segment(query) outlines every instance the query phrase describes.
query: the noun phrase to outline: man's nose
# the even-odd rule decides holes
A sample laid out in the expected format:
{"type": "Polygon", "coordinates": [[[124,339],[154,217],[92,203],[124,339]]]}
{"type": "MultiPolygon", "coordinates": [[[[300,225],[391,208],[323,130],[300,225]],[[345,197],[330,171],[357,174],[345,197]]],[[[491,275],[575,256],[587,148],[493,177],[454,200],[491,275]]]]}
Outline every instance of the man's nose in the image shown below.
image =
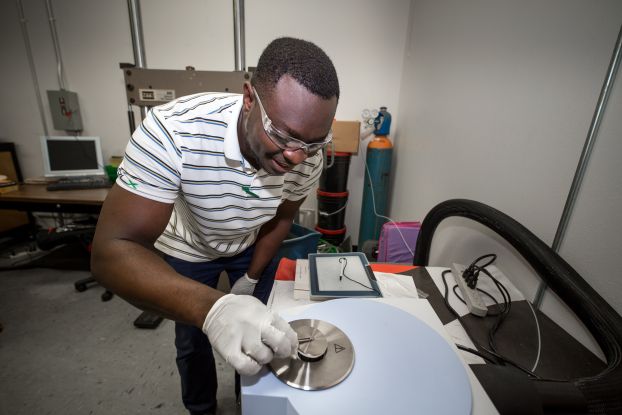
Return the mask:
{"type": "Polygon", "coordinates": [[[297,165],[301,163],[308,158],[307,154],[301,149],[297,149],[299,150],[284,150],[283,153],[284,157],[288,163],[289,163],[293,165],[297,165]]]}

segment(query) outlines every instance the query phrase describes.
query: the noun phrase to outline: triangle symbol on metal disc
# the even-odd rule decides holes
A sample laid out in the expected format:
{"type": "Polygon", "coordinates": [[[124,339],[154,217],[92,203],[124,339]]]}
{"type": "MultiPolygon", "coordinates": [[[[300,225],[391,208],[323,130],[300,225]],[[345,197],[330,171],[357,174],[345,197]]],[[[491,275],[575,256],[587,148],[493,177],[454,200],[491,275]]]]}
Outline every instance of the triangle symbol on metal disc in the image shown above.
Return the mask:
{"type": "Polygon", "coordinates": [[[341,345],[335,343],[335,345],[334,343],[335,353],[338,353],[346,349],[344,348],[346,347],[340,346],[341,345]]]}

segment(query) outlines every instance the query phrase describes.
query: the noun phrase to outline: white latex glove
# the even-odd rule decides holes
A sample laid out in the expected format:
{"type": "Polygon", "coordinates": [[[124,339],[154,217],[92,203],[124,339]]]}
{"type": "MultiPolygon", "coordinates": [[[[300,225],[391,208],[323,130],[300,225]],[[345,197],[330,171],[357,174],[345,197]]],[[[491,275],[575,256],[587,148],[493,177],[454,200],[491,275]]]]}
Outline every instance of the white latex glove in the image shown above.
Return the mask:
{"type": "Polygon", "coordinates": [[[208,337],[214,349],[232,366],[242,375],[254,375],[260,370],[262,365],[270,362],[274,356],[282,358],[292,355],[298,348],[298,336],[285,320],[269,311],[265,305],[252,296],[227,294],[216,301],[206,317],[202,330],[208,337]]]}
{"type": "Polygon", "coordinates": [[[252,295],[257,284],[258,280],[250,278],[246,272],[244,275],[237,280],[231,288],[230,293],[238,295],[252,295]]]}

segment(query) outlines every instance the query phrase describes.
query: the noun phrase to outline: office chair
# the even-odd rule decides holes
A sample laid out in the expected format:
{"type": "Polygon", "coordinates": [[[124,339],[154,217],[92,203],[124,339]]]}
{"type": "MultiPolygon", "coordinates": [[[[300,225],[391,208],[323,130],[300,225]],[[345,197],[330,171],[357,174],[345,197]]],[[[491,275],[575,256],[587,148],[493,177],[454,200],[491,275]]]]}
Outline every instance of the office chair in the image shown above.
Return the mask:
{"type": "MultiPolygon", "coordinates": [[[[93,285],[98,285],[97,280],[92,276],[86,278],[78,280],[74,284],[75,289],[79,292],[84,292],[93,285]]],[[[105,289],[105,290],[101,295],[101,300],[105,302],[111,300],[114,294],[110,290],[105,289]]]]}
{"type": "Polygon", "coordinates": [[[438,204],[425,216],[418,238],[413,261],[414,265],[424,266],[428,264],[432,240],[436,229],[440,222],[449,217],[463,217],[477,222],[494,231],[512,245],[531,266],[548,286],[572,309],[592,334],[600,346],[606,358],[606,367],[602,372],[590,377],[579,378],[553,384],[549,383],[542,388],[536,387],[540,394],[541,401],[549,412],[563,413],[612,414],[622,413],[622,317],[562,258],[529,230],[507,215],[489,206],[475,201],[460,199],[453,199],[438,204]]]}
{"type": "MultiPolygon", "coordinates": [[[[55,247],[60,245],[75,244],[81,245],[90,256],[90,249],[95,229],[95,225],[75,225],[74,227],[65,229],[58,231],[54,229],[46,231],[39,232],[37,236],[37,245],[43,250],[50,250],[55,247]]],[[[79,292],[84,292],[91,286],[99,283],[91,276],[86,278],[78,280],[74,284],[75,289],[79,292]]],[[[101,301],[108,301],[113,297],[113,293],[106,289],[101,296],[101,301]]]]}

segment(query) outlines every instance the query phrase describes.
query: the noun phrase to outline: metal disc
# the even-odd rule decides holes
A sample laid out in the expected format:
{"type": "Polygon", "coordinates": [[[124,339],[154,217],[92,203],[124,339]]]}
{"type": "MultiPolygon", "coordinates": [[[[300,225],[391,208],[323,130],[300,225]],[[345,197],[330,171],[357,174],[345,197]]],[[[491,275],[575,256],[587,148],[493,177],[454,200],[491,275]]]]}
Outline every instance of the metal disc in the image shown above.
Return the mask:
{"type": "Polygon", "coordinates": [[[307,319],[303,319],[290,322],[291,327],[298,334],[299,342],[298,352],[295,357],[280,359],[274,359],[270,364],[270,368],[277,378],[292,387],[304,390],[317,390],[329,388],[338,384],[350,374],[354,364],[354,349],[349,339],[340,329],[329,323],[321,320],[307,319]]]}

